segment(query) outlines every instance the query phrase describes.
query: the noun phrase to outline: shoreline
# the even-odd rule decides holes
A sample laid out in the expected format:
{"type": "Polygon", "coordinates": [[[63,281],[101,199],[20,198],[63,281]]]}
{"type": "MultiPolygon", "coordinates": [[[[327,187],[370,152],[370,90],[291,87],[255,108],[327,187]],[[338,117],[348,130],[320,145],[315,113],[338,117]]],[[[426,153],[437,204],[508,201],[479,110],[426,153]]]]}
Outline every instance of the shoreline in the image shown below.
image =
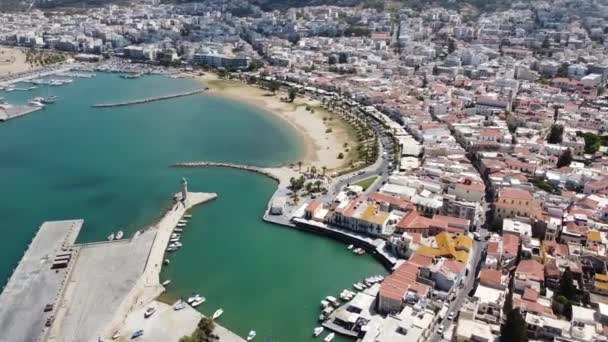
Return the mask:
{"type": "Polygon", "coordinates": [[[334,119],[335,114],[321,107],[321,102],[301,95],[297,96],[293,103],[281,101],[280,97],[288,97],[286,92],[278,92],[274,95],[258,87],[235,80],[224,80],[209,71],[202,76],[195,76],[194,80],[207,86],[209,95],[216,96],[253,106],[263,112],[268,113],[288,124],[294,130],[304,149],[303,154],[299,159],[304,164],[301,166],[314,166],[319,169],[325,166],[328,171],[338,171],[348,167],[351,160],[348,156],[358,143],[356,139],[348,129],[345,122],[338,118],[334,119]],[[338,160],[338,153],[344,153],[344,158],[338,160]],[[307,106],[315,111],[306,111],[307,106]],[[346,144],[348,150],[344,149],[346,144]],[[331,132],[326,131],[331,128],[331,132]]]}

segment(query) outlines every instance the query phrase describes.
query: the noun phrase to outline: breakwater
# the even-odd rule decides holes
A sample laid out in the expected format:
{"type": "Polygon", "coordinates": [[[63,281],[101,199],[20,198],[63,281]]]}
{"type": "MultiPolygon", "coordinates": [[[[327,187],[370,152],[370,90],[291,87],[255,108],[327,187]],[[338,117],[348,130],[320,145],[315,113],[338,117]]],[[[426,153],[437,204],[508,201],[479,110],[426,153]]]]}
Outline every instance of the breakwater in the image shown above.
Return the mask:
{"type": "Polygon", "coordinates": [[[194,168],[213,167],[220,167],[237,169],[252,172],[258,173],[269,177],[279,182],[284,181],[284,177],[282,177],[275,172],[273,172],[274,169],[265,168],[247,165],[231,163],[217,162],[184,162],[182,163],[177,163],[172,165],[172,167],[190,167],[194,168]]]}
{"type": "Polygon", "coordinates": [[[125,106],[148,103],[153,102],[171,99],[181,97],[189,96],[201,93],[207,89],[198,89],[198,90],[168,95],[156,97],[142,99],[122,102],[103,104],[96,104],[91,107],[98,108],[104,108],[125,106]]]}

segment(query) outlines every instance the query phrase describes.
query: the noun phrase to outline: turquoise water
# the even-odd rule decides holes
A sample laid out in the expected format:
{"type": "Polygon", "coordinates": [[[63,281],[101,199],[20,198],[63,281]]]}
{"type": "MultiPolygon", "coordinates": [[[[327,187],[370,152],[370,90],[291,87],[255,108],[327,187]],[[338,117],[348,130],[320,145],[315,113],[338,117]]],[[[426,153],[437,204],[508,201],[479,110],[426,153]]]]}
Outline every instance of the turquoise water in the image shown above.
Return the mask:
{"type": "Polygon", "coordinates": [[[260,218],[276,184],[266,177],[237,170],[217,169],[174,169],[167,166],[175,162],[201,160],[235,162],[259,165],[273,165],[297,160],[302,151],[289,125],[273,117],[243,104],[205,95],[194,96],[135,106],[106,109],[91,109],[92,104],[134,99],[195,89],[201,86],[192,81],[153,76],[132,80],[124,80],[113,74],[102,74],[93,79],[77,79],[70,85],[37,89],[27,92],[0,93],[11,103],[23,103],[35,96],[58,95],[59,102],[33,114],[0,124],[0,228],[10,240],[0,251],[0,280],[8,277],[40,223],[46,220],[85,218],[85,224],[78,241],[103,240],[110,232],[121,229],[129,233],[155,221],[163,208],[169,204],[170,194],[177,190],[182,176],[188,177],[191,191],[217,192],[220,196],[216,201],[194,209],[194,217],[183,238],[184,248],[171,256],[172,262],[163,272],[162,277],[172,279],[171,296],[187,295],[195,291],[207,297],[208,301],[199,308],[208,315],[221,306],[225,312],[219,321],[242,336],[252,329],[258,330],[258,340],[299,341],[309,340],[319,312],[318,303],[325,295],[334,295],[362,277],[384,272],[381,266],[368,257],[358,257],[348,253],[343,245],[317,236],[263,223],[260,218]]]}

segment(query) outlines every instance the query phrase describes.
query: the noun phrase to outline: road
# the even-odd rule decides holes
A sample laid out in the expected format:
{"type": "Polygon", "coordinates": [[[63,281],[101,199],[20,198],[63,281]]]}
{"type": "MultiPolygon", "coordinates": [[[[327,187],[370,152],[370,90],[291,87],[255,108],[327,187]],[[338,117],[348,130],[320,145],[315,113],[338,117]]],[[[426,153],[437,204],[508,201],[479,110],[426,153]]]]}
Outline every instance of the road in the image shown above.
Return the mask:
{"type": "Polygon", "coordinates": [[[456,316],[454,321],[447,320],[447,315],[453,311],[457,317],[457,313],[462,306],[470,291],[474,288],[480,266],[482,259],[482,253],[484,254],[483,258],[485,259],[485,253],[483,253],[487,246],[487,242],[484,237],[488,234],[486,228],[480,228],[478,232],[481,236],[481,241],[474,240],[473,246],[469,258],[467,265],[467,270],[469,270],[468,277],[467,275],[463,282],[465,287],[459,288],[456,296],[453,301],[449,304],[449,308],[445,318],[435,327],[433,333],[428,340],[431,342],[437,342],[441,340],[441,336],[437,332],[439,326],[443,326],[443,331],[446,332],[449,330],[451,324],[456,322],[457,318],[456,316]]]}

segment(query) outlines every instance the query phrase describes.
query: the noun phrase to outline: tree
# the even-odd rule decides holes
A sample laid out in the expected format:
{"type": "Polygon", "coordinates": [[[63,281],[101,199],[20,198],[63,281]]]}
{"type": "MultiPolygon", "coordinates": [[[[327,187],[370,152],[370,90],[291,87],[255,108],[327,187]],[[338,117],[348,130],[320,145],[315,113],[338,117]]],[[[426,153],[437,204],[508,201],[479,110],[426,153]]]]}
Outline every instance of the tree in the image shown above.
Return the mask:
{"type": "Polygon", "coordinates": [[[587,132],[582,135],[585,141],[585,145],[584,152],[588,154],[593,154],[598,151],[601,145],[601,140],[599,136],[595,134],[590,132],[587,132]]]}
{"type": "Polygon", "coordinates": [[[326,176],[325,175],[327,168],[326,166],[322,166],[322,176],[326,176]]]}
{"type": "Polygon", "coordinates": [[[501,341],[528,342],[526,323],[524,319],[518,310],[515,309],[510,311],[507,315],[505,324],[501,328],[501,341]]]}
{"type": "Polygon", "coordinates": [[[297,162],[298,166],[298,170],[301,170],[302,165],[302,161],[299,161],[297,162]]]}
{"type": "Polygon", "coordinates": [[[314,183],[315,189],[316,192],[320,192],[320,187],[322,183],[320,180],[316,180],[314,183]]]}
{"type": "Polygon", "coordinates": [[[205,317],[203,317],[199,322],[197,326],[197,327],[204,335],[205,336],[209,336],[213,331],[215,327],[215,325],[212,319],[205,317]]]}
{"type": "Polygon", "coordinates": [[[337,158],[339,159],[343,159],[344,158],[344,154],[341,152],[339,153],[337,158]]]}
{"type": "Polygon", "coordinates": [[[273,92],[273,94],[280,89],[280,83],[278,81],[272,80],[274,81],[269,82],[268,86],[271,91],[273,92]]]}
{"type": "Polygon", "coordinates": [[[566,166],[569,166],[572,161],[572,153],[570,149],[568,148],[559,156],[556,166],[559,168],[566,166]]]}
{"type": "Polygon", "coordinates": [[[451,38],[449,38],[448,43],[448,53],[451,54],[456,50],[456,43],[455,39],[451,38]]]}
{"type": "Polygon", "coordinates": [[[562,142],[562,137],[564,129],[562,125],[557,124],[553,124],[551,127],[550,132],[548,136],[547,141],[552,144],[558,144],[562,142]]]}
{"type": "Polygon", "coordinates": [[[568,75],[568,63],[562,63],[558,69],[557,72],[557,76],[560,77],[567,77],[568,75]]]}
{"type": "Polygon", "coordinates": [[[297,92],[295,88],[291,87],[289,90],[289,98],[290,102],[293,102],[295,100],[297,92]]]}
{"type": "Polygon", "coordinates": [[[572,273],[568,266],[563,273],[560,282],[560,286],[558,292],[561,295],[572,301],[578,301],[578,291],[575,285],[574,286],[572,273]]]}

